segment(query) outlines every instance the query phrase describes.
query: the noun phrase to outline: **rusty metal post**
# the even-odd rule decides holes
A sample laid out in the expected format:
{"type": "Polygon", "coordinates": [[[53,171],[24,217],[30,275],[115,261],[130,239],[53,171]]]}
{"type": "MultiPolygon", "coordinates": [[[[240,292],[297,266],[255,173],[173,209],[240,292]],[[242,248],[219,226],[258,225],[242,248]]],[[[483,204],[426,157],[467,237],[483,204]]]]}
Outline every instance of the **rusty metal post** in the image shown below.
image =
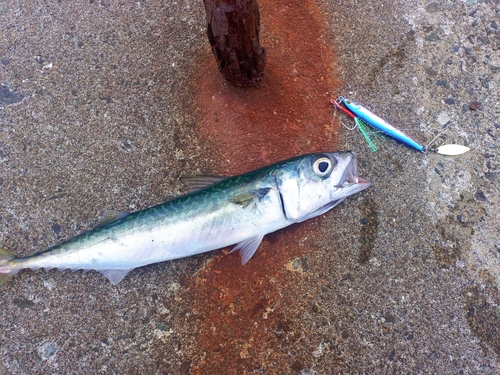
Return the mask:
{"type": "Polygon", "coordinates": [[[237,86],[251,86],[260,80],[264,74],[266,60],[265,49],[261,47],[259,42],[260,16],[256,0],[203,0],[206,12],[208,38],[213,52],[216,58],[219,70],[230,82],[237,86]]]}

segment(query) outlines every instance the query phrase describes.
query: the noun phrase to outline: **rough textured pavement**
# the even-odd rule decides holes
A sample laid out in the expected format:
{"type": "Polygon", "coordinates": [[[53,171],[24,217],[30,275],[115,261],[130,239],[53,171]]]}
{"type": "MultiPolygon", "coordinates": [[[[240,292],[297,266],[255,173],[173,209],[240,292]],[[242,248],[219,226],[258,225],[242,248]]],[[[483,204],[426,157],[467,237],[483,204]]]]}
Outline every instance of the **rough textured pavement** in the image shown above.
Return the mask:
{"type": "MultiPolygon", "coordinates": [[[[323,33],[336,57],[336,78],[344,83],[331,91],[353,98],[421,141],[431,139],[433,131],[446,126],[448,139],[468,145],[472,151],[456,158],[421,154],[388,140],[377,153],[370,153],[359,134],[338,127],[339,114],[323,132],[310,137],[337,137],[338,148],[354,149],[358,153],[360,174],[374,186],[317,220],[271,235],[250,263],[272,265],[244,271],[236,258],[217,252],[134,270],[116,287],[96,272],[23,271],[0,290],[0,374],[282,374],[389,373],[492,374],[500,372],[500,228],[498,182],[499,173],[500,101],[500,9],[499,0],[361,2],[340,0],[308,2],[322,18],[323,33]],[[240,289],[217,286],[220,262],[230,262],[240,289]],[[291,250],[288,258],[274,256],[272,250],[279,242],[291,250]],[[203,311],[203,297],[212,296],[218,305],[211,312],[203,311]],[[225,337],[225,342],[206,341],[213,337],[225,337]],[[243,287],[258,291],[246,297],[243,287]]],[[[138,210],[185,191],[177,177],[187,174],[221,172],[219,165],[239,165],[246,172],[245,155],[235,154],[231,160],[213,160],[214,147],[196,132],[201,110],[192,99],[200,85],[193,77],[210,52],[205,42],[203,5],[198,1],[90,2],[43,1],[0,2],[0,245],[18,256],[31,254],[93,227],[106,209],[138,210]]],[[[262,14],[262,45],[274,42],[266,38],[266,14],[262,14]]]]}

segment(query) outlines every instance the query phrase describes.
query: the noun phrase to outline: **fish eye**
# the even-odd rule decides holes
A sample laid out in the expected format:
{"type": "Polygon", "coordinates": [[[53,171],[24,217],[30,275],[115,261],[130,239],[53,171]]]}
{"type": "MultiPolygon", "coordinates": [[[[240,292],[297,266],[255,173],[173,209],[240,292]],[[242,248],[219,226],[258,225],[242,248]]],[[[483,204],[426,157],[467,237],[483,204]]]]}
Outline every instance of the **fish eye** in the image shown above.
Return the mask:
{"type": "Polygon", "coordinates": [[[316,159],[313,164],[313,169],[314,173],[320,177],[328,177],[331,173],[333,169],[334,165],[333,161],[330,158],[326,157],[321,157],[317,159],[316,159]]]}

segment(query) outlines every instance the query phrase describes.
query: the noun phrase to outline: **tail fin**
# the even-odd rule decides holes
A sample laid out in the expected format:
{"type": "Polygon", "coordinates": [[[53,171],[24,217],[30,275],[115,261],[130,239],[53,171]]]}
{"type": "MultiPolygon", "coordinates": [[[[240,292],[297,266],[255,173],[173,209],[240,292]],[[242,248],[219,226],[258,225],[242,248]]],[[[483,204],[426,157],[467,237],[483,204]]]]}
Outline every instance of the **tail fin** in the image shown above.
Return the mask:
{"type": "Polygon", "coordinates": [[[20,269],[13,268],[10,263],[11,260],[15,259],[15,257],[4,249],[0,248],[0,286],[8,282],[20,269]]]}

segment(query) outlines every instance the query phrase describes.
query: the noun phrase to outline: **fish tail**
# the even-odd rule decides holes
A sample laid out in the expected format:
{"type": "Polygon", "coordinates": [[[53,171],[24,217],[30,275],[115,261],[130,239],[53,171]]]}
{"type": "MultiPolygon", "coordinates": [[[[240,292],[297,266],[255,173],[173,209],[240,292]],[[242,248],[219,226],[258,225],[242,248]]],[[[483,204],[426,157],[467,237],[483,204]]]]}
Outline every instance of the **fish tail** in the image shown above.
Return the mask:
{"type": "Polygon", "coordinates": [[[0,248],[0,286],[8,282],[13,276],[19,272],[19,268],[14,266],[12,260],[17,258],[2,248],[0,248]]]}

